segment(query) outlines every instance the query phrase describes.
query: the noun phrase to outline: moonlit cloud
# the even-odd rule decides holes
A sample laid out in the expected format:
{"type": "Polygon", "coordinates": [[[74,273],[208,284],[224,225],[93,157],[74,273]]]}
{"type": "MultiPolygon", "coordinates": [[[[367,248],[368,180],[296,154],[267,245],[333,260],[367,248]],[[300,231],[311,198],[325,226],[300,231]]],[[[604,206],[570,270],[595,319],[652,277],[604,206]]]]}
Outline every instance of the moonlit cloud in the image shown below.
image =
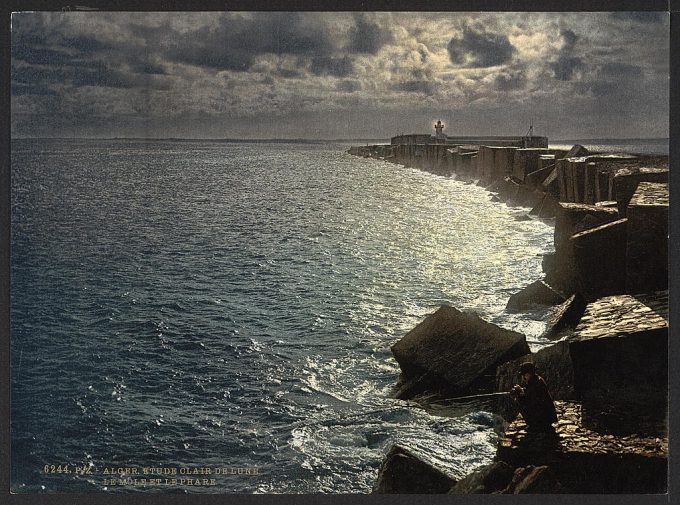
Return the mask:
{"type": "Polygon", "coordinates": [[[538,133],[556,137],[583,136],[668,136],[669,19],[666,13],[248,13],[144,13],[56,12],[15,14],[12,19],[12,134],[18,136],[117,136],[386,138],[399,132],[429,131],[433,120],[443,119],[450,134],[523,134],[531,117],[538,133]]]}

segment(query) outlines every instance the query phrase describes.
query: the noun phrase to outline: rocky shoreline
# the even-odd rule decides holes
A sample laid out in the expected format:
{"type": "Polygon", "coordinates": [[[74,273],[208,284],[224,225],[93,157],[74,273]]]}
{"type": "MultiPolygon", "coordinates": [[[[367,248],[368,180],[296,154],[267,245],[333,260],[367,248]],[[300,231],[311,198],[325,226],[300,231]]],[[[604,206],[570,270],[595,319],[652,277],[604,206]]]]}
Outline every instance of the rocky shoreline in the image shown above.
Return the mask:
{"type": "Polygon", "coordinates": [[[554,251],[543,255],[544,276],[510,297],[506,310],[518,312],[540,305],[552,310],[544,337],[556,342],[536,353],[530,351],[524,335],[498,327],[475,315],[443,305],[391,347],[402,373],[394,389],[394,398],[415,399],[422,404],[465,395],[508,391],[516,381],[519,363],[532,360],[545,378],[559,412],[554,436],[529,433],[509,396],[499,395],[492,409],[506,420],[494,462],[458,480],[427,462],[427,456],[415,454],[406,447],[393,446],[382,463],[374,493],[506,493],[665,493],[667,488],[668,278],[668,156],[590,153],[578,144],[568,151],[552,149],[435,144],[366,145],[349,149],[349,154],[380,159],[487,187],[493,200],[532,209],[526,218],[555,220],[554,251]]]}

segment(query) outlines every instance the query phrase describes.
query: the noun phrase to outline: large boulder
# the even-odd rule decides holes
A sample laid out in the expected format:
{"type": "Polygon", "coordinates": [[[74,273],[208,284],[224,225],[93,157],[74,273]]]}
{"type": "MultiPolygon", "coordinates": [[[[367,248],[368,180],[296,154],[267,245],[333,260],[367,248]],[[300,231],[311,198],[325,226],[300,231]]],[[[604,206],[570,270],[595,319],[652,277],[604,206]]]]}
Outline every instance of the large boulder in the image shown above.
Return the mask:
{"type": "Polygon", "coordinates": [[[440,494],[447,493],[451,487],[456,484],[456,480],[446,474],[429,463],[424,461],[407,449],[398,445],[394,445],[385,457],[380,467],[377,480],[372,492],[382,494],[440,494]]]}
{"type": "Polygon", "coordinates": [[[548,306],[552,306],[560,304],[565,301],[565,297],[541,280],[537,280],[518,292],[512,295],[509,299],[506,306],[506,311],[511,312],[517,312],[531,308],[537,305],[548,306]]]}
{"type": "Polygon", "coordinates": [[[496,462],[482,467],[460,480],[450,489],[449,494],[488,494],[501,492],[509,486],[513,476],[514,468],[504,462],[496,462]]]}
{"type": "Polygon", "coordinates": [[[483,320],[475,313],[462,312],[445,304],[419,324],[390,348],[408,382],[396,395],[397,398],[407,399],[424,390],[433,390],[452,395],[461,395],[493,391],[496,366],[530,352],[524,335],[503,328],[483,320]],[[407,384],[414,384],[413,388],[407,384]]]}

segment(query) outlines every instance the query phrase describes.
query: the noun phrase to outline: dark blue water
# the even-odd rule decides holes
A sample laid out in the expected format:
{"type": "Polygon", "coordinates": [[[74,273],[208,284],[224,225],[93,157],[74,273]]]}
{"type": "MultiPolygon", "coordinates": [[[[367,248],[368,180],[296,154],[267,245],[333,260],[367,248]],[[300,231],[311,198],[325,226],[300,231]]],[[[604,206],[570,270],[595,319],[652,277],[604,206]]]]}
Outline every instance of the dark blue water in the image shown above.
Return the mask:
{"type": "Polygon", "coordinates": [[[510,292],[540,277],[540,253],[551,249],[552,227],[538,220],[518,221],[514,217],[527,211],[491,202],[488,193],[479,187],[378,161],[349,156],[344,145],[269,144],[186,142],[15,140],[12,145],[12,221],[11,268],[12,488],[17,492],[107,491],[258,492],[369,492],[381,459],[392,443],[400,442],[457,477],[490,460],[495,452],[495,418],[481,406],[446,418],[387,397],[400,372],[388,348],[442,302],[476,311],[489,320],[526,333],[535,348],[544,325],[538,314],[508,315],[503,310],[510,292]],[[104,467],[257,467],[258,475],[219,475],[214,486],[106,486],[104,467]],[[45,463],[89,467],[90,475],[42,473],[45,463]]]}

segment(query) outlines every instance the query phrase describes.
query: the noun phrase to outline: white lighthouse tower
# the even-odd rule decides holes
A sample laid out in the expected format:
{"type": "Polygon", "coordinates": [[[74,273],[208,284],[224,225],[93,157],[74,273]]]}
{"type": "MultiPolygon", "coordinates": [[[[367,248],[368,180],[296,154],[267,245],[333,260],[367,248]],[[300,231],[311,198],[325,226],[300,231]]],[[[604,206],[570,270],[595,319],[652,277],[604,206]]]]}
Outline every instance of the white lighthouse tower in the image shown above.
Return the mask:
{"type": "Polygon", "coordinates": [[[444,124],[439,119],[434,126],[434,127],[436,131],[436,139],[437,143],[445,143],[445,136],[443,133],[444,124]]]}

